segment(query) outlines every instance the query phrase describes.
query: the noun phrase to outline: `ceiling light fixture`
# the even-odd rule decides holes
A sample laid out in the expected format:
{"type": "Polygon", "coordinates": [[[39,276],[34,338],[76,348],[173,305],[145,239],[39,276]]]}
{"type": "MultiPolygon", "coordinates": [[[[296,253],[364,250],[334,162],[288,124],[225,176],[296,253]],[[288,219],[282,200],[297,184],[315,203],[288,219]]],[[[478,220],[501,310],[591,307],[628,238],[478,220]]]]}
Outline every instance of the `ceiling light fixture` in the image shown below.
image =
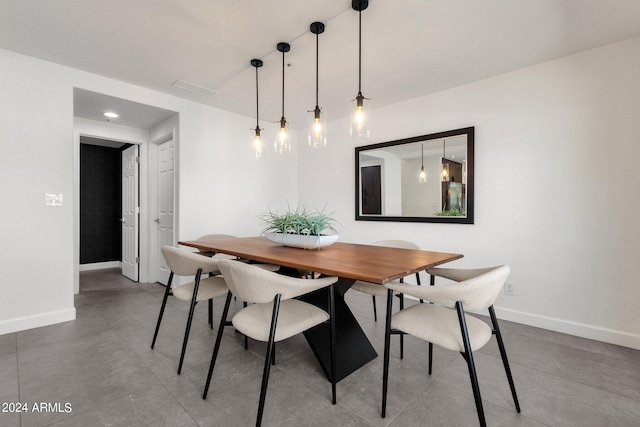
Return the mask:
{"type": "Polygon", "coordinates": [[[325,29],[324,23],[319,22],[313,22],[310,26],[310,31],[316,35],[316,102],[315,109],[311,111],[309,127],[309,145],[312,147],[326,146],[326,124],[325,115],[319,106],[318,96],[319,80],[319,34],[323,33],[325,29]]]}
{"type": "Polygon", "coordinates": [[[443,147],[442,168],[442,181],[447,183],[450,179],[449,170],[449,163],[446,162],[446,141],[447,140],[443,139],[443,147]]]}
{"type": "Polygon", "coordinates": [[[359,52],[358,63],[358,93],[355,99],[356,103],[355,115],[352,122],[351,131],[352,137],[355,132],[360,139],[369,138],[370,134],[368,125],[367,116],[370,107],[369,103],[370,99],[363,96],[361,90],[362,64],[362,35],[361,12],[368,7],[368,0],[352,0],[352,8],[359,12],[359,33],[358,48],[359,52]]]}
{"type": "Polygon", "coordinates": [[[263,67],[263,61],[259,59],[252,59],[250,62],[253,67],[255,67],[256,73],[256,126],[252,140],[252,149],[254,153],[255,159],[263,157],[264,153],[263,149],[264,145],[261,135],[261,130],[259,126],[259,102],[258,79],[258,68],[263,67]]]}
{"type": "Polygon", "coordinates": [[[111,118],[117,118],[120,116],[117,113],[113,112],[105,112],[102,114],[106,117],[111,118]]]}
{"type": "Polygon", "coordinates": [[[421,156],[422,160],[421,167],[419,175],[419,183],[426,183],[427,181],[427,175],[424,166],[424,141],[421,146],[421,156]]]}
{"type": "Polygon", "coordinates": [[[280,154],[291,152],[291,142],[290,140],[291,136],[287,130],[286,127],[287,122],[284,116],[284,101],[285,67],[285,53],[290,51],[290,45],[284,41],[277,44],[277,50],[282,52],[282,116],[280,120],[280,127],[277,133],[274,147],[276,152],[280,154]]]}

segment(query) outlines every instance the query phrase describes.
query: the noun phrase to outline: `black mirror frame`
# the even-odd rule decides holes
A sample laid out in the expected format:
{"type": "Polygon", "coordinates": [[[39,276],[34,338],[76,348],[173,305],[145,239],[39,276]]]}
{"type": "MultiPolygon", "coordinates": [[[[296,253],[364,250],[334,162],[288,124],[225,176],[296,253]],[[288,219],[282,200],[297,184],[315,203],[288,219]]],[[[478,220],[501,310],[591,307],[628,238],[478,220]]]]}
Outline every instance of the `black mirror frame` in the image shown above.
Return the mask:
{"type": "Polygon", "coordinates": [[[363,146],[355,147],[355,221],[377,221],[410,222],[445,223],[468,224],[474,224],[474,139],[475,127],[468,127],[459,129],[385,142],[363,146]],[[372,149],[386,148],[387,147],[436,139],[447,138],[464,134],[467,135],[467,180],[466,184],[467,188],[467,205],[465,217],[453,216],[440,216],[426,217],[404,216],[388,216],[360,215],[360,171],[359,156],[360,152],[372,149]]]}

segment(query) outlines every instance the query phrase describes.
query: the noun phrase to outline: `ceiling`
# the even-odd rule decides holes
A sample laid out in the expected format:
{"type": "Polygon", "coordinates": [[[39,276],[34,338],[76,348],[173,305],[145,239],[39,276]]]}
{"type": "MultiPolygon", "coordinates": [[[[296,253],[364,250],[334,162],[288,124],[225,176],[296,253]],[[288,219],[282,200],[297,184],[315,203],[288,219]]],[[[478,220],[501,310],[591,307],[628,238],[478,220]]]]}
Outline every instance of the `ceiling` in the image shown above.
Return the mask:
{"type": "MultiPolygon", "coordinates": [[[[263,59],[264,65],[260,70],[260,119],[276,122],[281,116],[282,54],[276,50],[276,43],[284,41],[291,43],[291,51],[285,55],[285,115],[295,129],[307,126],[307,111],[315,107],[315,36],[309,32],[309,24],[317,20],[326,24],[326,31],[319,36],[319,102],[329,120],[349,116],[358,87],[358,13],[351,9],[351,0],[189,0],[82,0],[0,0],[0,47],[45,60],[109,77],[255,118],[255,69],[249,64],[252,58],[263,59]],[[179,79],[216,91],[214,96],[199,94],[172,86],[179,79]]],[[[610,43],[640,35],[640,0],[370,0],[368,8],[362,14],[362,92],[377,108],[610,43]]]]}

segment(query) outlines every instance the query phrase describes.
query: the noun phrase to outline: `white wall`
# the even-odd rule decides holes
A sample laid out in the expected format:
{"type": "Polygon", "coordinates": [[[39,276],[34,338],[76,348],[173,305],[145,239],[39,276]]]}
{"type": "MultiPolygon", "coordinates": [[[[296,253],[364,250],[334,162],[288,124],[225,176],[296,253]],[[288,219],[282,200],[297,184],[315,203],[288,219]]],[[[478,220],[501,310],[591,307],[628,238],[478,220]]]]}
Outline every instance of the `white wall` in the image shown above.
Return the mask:
{"type": "Polygon", "coordinates": [[[256,235],[261,228],[257,217],[269,207],[276,209],[286,206],[287,200],[295,202],[297,193],[297,167],[295,151],[288,158],[269,153],[262,161],[253,159],[250,149],[248,133],[255,120],[121,82],[0,49],[0,143],[4,153],[0,158],[0,177],[4,202],[2,211],[3,243],[0,249],[0,265],[3,275],[0,303],[0,334],[46,325],[75,318],[73,300],[74,278],[77,274],[77,256],[74,252],[74,217],[75,213],[73,88],[76,87],[178,112],[180,119],[179,141],[178,230],[177,239],[191,239],[203,234],[222,232],[241,235],[256,235]],[[64,194],[64,207],[44,208],[44,192],[64,194]]]}
{"type": "MultiPolygon", "coordinates": [[[[509,281],[516,284],[516,296],[501,296],[496,303],[500,317],[640,349],[640,286],[640,264],[635,259],[640,252],[640,223],[636,218],[639,207],[640,169],[636,167],[640,153],[640,78],[640,37],[376,110],[373,116],[369,141],[348,140],[346,119],[328,123],[328,146],[322,150],[300,150],[298,175],[300,196],[312,207],[328,203],[340,222],[341,241],[366,242],[383,239],[408,239],[427,249],[465,254],[465,258],[451,265],[460,267],[483,266],[505,263],[513,267],[509,281]],[[354,221],[354,146],[461,128],[475,125],[475,225],[467,225],[354,221]],[[320,166],[326,171],[319,180],[317,171],[320,166]]],[[[375,98],[375,87],[369,94],[375,98]]]]}

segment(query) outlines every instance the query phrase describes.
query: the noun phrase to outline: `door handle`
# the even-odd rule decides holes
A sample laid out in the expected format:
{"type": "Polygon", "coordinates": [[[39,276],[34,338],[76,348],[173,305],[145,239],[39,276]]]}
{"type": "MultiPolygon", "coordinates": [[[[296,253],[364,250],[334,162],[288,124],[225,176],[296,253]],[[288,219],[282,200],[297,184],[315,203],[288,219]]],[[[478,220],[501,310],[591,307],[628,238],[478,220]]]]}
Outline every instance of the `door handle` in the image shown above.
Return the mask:
{"type": "Polygon", "coordinates": [[[159,224],[160,222],[159,218],[157,218],[153,221],[159,224]]]}
{"type": "Polygon", "coordinates": [[[125,222],[124,218],[120,218],[119,221],[123,223],[125,223],[125,222]]]}

